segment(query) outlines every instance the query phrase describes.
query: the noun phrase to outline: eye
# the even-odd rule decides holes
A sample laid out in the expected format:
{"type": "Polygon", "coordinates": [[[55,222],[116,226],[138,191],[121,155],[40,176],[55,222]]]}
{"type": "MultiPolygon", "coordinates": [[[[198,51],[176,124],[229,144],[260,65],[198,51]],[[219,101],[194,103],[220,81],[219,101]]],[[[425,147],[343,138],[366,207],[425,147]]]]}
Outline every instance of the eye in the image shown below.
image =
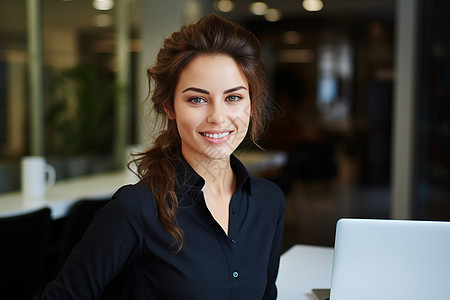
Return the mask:
{"type": "Polygon", "coordinates": [[[206,102],[203,98],[199,97],[190,97],[188,100],[188,102],[190,102],[194,104],[200,104],[206,102]]]}
{"type": "Polygon", "coordinates": [[[235,95],[230,95],[232,96],[228,96],[227,99],[226,97],[227,101],[232,102],[236,102],[242,99],[242,97],[235,95]]]}

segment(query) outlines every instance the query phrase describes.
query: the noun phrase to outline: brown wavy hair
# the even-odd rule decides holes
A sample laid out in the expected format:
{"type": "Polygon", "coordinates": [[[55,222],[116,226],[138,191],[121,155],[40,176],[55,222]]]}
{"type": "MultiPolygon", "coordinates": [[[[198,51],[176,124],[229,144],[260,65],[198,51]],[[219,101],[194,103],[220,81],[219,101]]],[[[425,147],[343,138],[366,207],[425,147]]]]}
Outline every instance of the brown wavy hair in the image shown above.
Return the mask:
{"type": "Polygon", "coordinates": [[[154,109],[163,120],[163,125],[166,129],[161,132],[150,149],[136,155],[133,161],[137,166],[137,172],[141,182],[146,183],[153,193],[159,221],[164,229],[171,235],[178,246],[176,252],[180,251],[183,245],[184,236],[182,230],[176,225],[176,218],[178,207],[178,200],[175,191],[175,170],[181,159],[181,142],[175,120],[169,120],[163,107],[173,111],[174,93],[181,72],[193,59],[200,55],[215,55],[219,54],[228,55],[236,61],[248,81],[251,104],[250,122],[248,136],[255,143],[263,133],[268,115],[266,108],[267,98],[267,89],[266,72],[261,56],[261,47],[259,42],[253,34],[239,25],[224,19],[215,14],[202,17],[198,22],[185,26],[165,40],[157,56],[155,64],[147,70],[148,81],[150,89],[146,101],[152,101],[154,109]]]}

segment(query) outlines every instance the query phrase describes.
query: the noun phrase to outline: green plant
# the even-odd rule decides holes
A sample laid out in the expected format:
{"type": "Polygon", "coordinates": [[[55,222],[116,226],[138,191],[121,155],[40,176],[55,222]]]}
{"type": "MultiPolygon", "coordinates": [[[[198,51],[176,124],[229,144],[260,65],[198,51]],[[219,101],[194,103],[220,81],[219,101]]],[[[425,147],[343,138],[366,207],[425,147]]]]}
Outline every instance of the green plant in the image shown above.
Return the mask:
{"type": "Polygon", "coordinates": [[[116,93],[113,76],[101,72],[93,66],[87,65],[81,65],[73,68],[54,73],[48,81],[49,85],[45,111],[46,119],[46,154],[57,155],[100,154],[111,153],[114,123],[114,98],[116,93]]]}

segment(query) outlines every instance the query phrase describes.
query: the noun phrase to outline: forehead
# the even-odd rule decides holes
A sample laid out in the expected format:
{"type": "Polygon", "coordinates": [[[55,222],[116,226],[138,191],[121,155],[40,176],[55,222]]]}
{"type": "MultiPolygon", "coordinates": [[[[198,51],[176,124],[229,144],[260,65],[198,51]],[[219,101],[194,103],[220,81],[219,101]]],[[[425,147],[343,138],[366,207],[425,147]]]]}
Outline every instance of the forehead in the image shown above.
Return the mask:
{"type": "Polygon", "coordinates": [[[195,87],[213,89],[224,89],[224,90],[238,86],[245,86],[248,90],[248,82],[240,67],[232,57],[221,54],[217,55],[200,55],[193,59],[181,72],[177,85],[176,91],[179,92],[182,88],[191,87],[195,87]]]}

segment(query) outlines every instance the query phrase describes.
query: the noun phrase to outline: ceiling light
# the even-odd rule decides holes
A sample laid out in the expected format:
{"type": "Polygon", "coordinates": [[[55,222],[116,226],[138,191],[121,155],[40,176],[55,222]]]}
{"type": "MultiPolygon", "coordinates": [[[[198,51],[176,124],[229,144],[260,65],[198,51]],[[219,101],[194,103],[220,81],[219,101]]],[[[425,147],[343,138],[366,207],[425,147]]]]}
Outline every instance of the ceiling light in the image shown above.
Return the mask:
{"type": "Polygon", "coordinates": [[[323,7],[323,2],[320,0],[303,0],[302,5],[305,10],[313,12],[316,11],[320,11],[323,7]]]}
{"type": "Polygon", "coordinates": [[[250,6],[249,8],[251,13],[255,14],[256,15],[265,15],[268,9],[268,7],[266,3],[262,2],[253,2],[250,6]]]}
{"type": "Polygon", "coordinates": [[[234,8],[234,2],[233,2],[229,0],[220,0],[216,2],[216,8],[218,11],[226,13],[232,11],[234,8]]]}
{"type": "Polygon", "coordinates": [[[94,0],[92,3],[92,5],[95,9],[100,10],[109,10],[113,8],[114,6],[114,1],[112,0],[94,0]]]}
{"type": "Polygon", "coordinates": [[[268,21],[273,22],[279,21],[281,18],[281,12],[277,9],[272,8],[268,9],[265,15],[265,19],[268,21]]]}

